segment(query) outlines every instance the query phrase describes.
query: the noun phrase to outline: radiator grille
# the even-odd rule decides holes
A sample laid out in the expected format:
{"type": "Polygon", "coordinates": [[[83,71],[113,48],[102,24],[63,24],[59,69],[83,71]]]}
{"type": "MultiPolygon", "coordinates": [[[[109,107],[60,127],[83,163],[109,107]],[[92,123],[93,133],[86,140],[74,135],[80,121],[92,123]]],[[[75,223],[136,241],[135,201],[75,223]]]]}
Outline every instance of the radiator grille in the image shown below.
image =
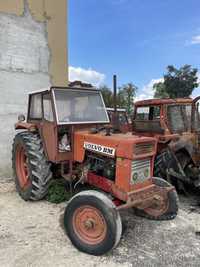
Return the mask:
{"type": "Polygon", "coordinates": [[[134,147],[134,154],[137,155],[145,154],[153,152],[154,146],[154,144],[152,143],[144,143],[140,144],[136,144],[134,147]]]}
{"type": "Polygon", "coordinates": [[[132,161],[132,171],[131,184],[141,183],[150,178],[151,172],[151,160],[149,157],[148,159],[142,160],[136,160],[132,161]]]}

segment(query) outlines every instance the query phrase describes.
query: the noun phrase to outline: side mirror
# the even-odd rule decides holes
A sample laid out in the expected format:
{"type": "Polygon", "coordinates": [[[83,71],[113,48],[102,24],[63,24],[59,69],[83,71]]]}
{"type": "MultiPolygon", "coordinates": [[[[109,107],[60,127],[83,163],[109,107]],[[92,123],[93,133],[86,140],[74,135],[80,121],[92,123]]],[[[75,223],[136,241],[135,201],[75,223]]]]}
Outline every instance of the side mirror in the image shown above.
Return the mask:
{"type": "Polygon", "coordinates": [[[18,117],[18,121],[21,122],[25,121],[25,116],[22,114],[21,113],[18,117]]]}

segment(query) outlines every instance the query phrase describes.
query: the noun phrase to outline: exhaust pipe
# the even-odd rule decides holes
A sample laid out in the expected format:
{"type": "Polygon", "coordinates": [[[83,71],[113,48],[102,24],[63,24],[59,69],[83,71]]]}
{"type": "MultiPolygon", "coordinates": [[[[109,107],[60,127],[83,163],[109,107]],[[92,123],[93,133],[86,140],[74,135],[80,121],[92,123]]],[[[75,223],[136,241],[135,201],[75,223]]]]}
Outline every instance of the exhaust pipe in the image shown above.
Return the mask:
{"type": "Polygon", "coordinates": [[[116,115],[117,111],[117,77],[115,74],[113,77],[113,92],[114,96],[113,94],[114,100],[114,112],[116,115]]]}

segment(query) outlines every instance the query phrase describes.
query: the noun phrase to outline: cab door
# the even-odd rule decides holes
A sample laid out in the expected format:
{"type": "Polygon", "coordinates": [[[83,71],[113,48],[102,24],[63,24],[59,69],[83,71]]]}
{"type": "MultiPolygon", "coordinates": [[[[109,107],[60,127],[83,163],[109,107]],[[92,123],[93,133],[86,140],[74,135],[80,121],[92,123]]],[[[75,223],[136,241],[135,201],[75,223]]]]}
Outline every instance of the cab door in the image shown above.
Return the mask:
{"type": "Polygon", "coordinates": [[[200,162],[200,95],[193,100],[192,107],[192,116],[191,120],[192,124],[192,132],[194,133],[195,137],[195,148],[196,160],[199,164],[200,162]]]}
{"type": "Polygon", "coordinates": [[[41,131],[44,142],[45,147],[45,151],[49,160],[53,162],[57,161],[56,160],[57,152],[57,132],[56,119],[55,121],[52,105],[52,100],[50,92],[46,93],[44,93],[42,97],[42,102],[43,118],[41,126],[41,131]]]}

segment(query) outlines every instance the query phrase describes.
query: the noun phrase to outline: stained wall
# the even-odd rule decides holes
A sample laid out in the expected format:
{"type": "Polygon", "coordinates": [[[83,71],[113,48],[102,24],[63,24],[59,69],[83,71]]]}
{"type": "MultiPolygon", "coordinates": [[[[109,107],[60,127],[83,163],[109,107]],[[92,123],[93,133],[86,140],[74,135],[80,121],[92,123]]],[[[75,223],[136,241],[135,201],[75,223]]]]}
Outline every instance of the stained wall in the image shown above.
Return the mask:
{"type": "Polygon", "coordinates": [[[8,0],[4,1],[0,0],[0,5],[0,152],[0,177],[5,178],[11,176],[11,157],[12,141],[15,133],[14,128],[14,123],[16,122],[18,114],[22,113],[26,114],[27,106],[27,92],[53,85],[57,85],[66,86],[68,76],[67,69],[67,4],[67,0],[8,0]]]}

